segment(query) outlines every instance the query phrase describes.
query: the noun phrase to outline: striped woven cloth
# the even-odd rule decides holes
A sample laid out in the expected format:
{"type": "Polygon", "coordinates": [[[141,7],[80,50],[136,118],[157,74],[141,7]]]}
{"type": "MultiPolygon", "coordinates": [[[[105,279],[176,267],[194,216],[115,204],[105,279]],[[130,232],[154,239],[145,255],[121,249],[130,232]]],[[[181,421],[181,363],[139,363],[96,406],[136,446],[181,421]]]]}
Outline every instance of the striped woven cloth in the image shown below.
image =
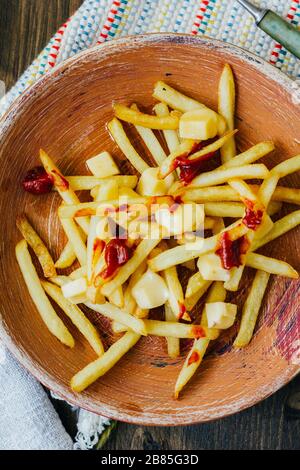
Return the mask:
{"type": "MultiPolygon", "coordinates": [[[[300,79],[300,61],[256,27],[254,21],[235,0],[85,0],[75,14],[64,23],[38,57],[22,76],[16,84],[0,103],[0,114],[30,85],[62,61],[91,46],[105,42],[121,36],[134,35],[151,32],[179,32],[204,35],[232,43],[249,50],[267,60],[294,79],[300,79]]],[[[258,6],[272,9],[282,16],[294,26],[299,27],[300,21],[300,0],[258,0],[253,2],[258,6]]]]}

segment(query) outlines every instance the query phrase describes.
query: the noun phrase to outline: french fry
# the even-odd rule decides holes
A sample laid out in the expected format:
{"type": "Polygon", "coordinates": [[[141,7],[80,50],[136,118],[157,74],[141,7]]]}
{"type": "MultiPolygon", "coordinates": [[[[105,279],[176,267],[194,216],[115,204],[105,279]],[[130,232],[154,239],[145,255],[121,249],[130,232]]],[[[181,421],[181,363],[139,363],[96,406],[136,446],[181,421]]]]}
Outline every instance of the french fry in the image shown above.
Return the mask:
{"type": "MultiPolygon", "coordinates": [[[[174,394],[177,399],[180,393],[183,388],[193,376],[198,368],[205,354],[210,341],[208,338],[200,338],[196,339],[187,357],[176,381],[174,394]]],[[[226,291],[224,288],[223,283],[219,282],[215,282],[210,289],[206,302],[207,303],[220,302],[224,302],[226,297],[226,291]]],[[[206,310],[204,306],[202,315],[201,324],[203,326],[207,326],[206,310]]]]}
{"type": "Polygon", "coordinates": [[[212,281],[209,281],[203,280],[199,285],[198,289],[194,294],[189,297],[185,299],[185,304],[187,311],[192,311],[198,302],[208,290],[212,283],[212,281]]]}
{"type": "MultiPolygon", "coordinates": [[[[113,207],[118,207],[122,202],[121,196],[119,199],[109,200],[104,203],[100,203],[96,201],[89,202],[83,203],[79,203],[75,205],[64,205],[59,207],[58,213],[60,218],[81,218],[83,214],[90,216],[96,215],[103,216],[105,210],[109,209],[113,207]]],[[[124,197],[124,203],[127,203],[131,205],[146,204],[150,199],[146,197],[139,196],[135,197],[130,197],[126,196],[128,197],[124,197]]]]}
{"type": "Polygon", "coordinates": [[[209,339],[215,339],[217,333],[216,329],[211,329],[197,325],[191,325],[175,322],[168,322],[164,321],[152,320],[145,319],[144,322],[146,329],[148,335],[160,336],[164,337],[185,338],[199,338],[206,337],[209,339]]]}
{"type": "MultiPolygon", "coordinates": [[[[221,116],[225,119],[227,126],[227,130],[233,130],[234,128],[235,99],[235,83],[231,67],[227,63],[224,67],[220,80],[219,84],[218,97],[218,111],[221,116]]],[[[221,149],[221,154],[222,162],[224,163],[230,160],[235,157],[236,153],[236,147],[233,135],[224,145],[221,149]]]]}
{"type": "Polygon", "coordinates": [[[108,349],[102,356],[88,365],[74,376],[71,380],[71,387],[74,392],[81,392],[111,369],[140,339],[140,335],[131,331],[129,331],[108,349]]]}
{"type": "Polygon", "coordinates": [[[238,131],[236,130],[232,130],[228,131],[221,137],[217,140],[201,149],[201,150],[189,156],[189,160],[194,160],[199,158],[209,153],[214,152],[215,152],[220,149],[228,142],[229,142],[238,131]]]}
{"type": "MultiPolygon", "coordinates": [[[[166,337],[167,345],[168,356],[173,359],[177,358],[180,354],[180,341],[178,338],[170,337],[166,337]]],[[[164,307],[165,311],[165,320],[168,322],[177,322],[177,319],[172,310],[168,302],[167,302],[164,307]]]]}
{"type": "Polygon", "coordinates": [[[207,281],[204,280],[201,275],[199,271],[198,270],[195,274],[190,277],[188,282],[185,294],[185,299],[192,297],[195,293],[199,291],[199,288],[203,285],[205,285],[207,281]]]}
{"type": "Polygon", "coordinates": [[[182,319],[187,321],[191,321],[189,314],[185,310],[183,290],[180,281],[179,282],[176,266],[173,266],[163,271],[163,277],[167,285],[169,292],[169,296],[168,303],[176,319],[178,320],[182,319]]]}
{"type": "Polygon", "coordinates": [[[56,269],[64,269],[69,267],[72,266],[76,259],[76,255],[74,252],[72,244],[68,241],[62,251],[60,255],[55,264],[56,269]]]}
{"type": "Polygon", "coordinates": [[[136,151],[130,142],[125,132],[121,123],[118,119],[114,118],[113,120],[108,123],[108,128],[114,140],[124,154],[131,164],[138,172],[142,174],[149,166],[140,156],[136,151]]]}
{"type": "Polygon", "coordinates": [[[104,348],[102,342],[96,329],[93,325],[79,308],[64,297],[60,288],[59,287],[48,282],[42,281],[41,283],[45,291],[57,304],[71,320],[72,322],[78,329],[87,340],[98,356],[101,356],[104,352],[104,348]]]}
{"type": "Polygon", "coordinates": [[[128,327],[125,325],[116,321],[113,321],[112,324],[112,330],[113,332],[118,334],[124,332],[128,331],[128,327]]]}
{"type": "Polygon", "coordinates": [[[219,169],[223,169],[236,167],[248,165],[256,161],[269,153],[274,150],[275,147],[273,141],[264,141],[257,144],[247,150],[224,163],[219,169]]]}
{"type": "MultiPolygon", "coordinates": [[[[119,308],[123,308],[124,306],[124,297],[123,290],[122,286],[120,286],[110,295],[108,299],[110,303],[111,303],[117,307],[119,308]]],[[[130,311],[129,313],[131,313],[130,311]]]]}
{"type": "MultiPolygon", "coordinates": [[[[149,151],[157,165],[159,166],[167,156],[159,141],[154,133],[151,129],[137,125],[135,127],[140,136],[144,142],[149,151]]],[[[130,107],[135,110],[139,110],[135,104],[130,107]]]]}
{"type": "Polygon", "coordinates": [[[262,302],[267,286],[269,280],[270,274],[259,270],[257,271],[246,300],[243,307],[242,318],[241,323],[238,334],[235,340],[234,345],[235,348],[242,348],[248,345],[253,335],[254,330],[259,312],[261,307],[262,302]]]}
{"type": "MultiPolygon", "coordinates": [[[[240,200],[239,194],[234,189],[228,185],[221,186],[215,186],[196,188],[180,188],[180,189],[175,196],[179,195],[184,202],[194,201],[198,203],[213,202],[235,202],[240,200]]],[[[272,201],[283,202],[300,205],[300,189],[290,188],[279,186],[277,186],[272,196],[272,201]]],[[[259,185],[248,185],[256,194],[259,189],[259,185]]]]}
{"type": "Polygon", "coordinates": [[[182,141],[177,149],[176,149],[162,162],[158,175],[161,179],[165,178],[174,171],[174,162],[176,158],[186,154],[189,154],[192,150],[195,143],[194,141],[190,139],[185,139],[187,140],[182,141]]]}
{"type": "Polygon", "coordinates": [[[73,348],[75,343],[73,337],[57,314],[56,313],[46,295],[41,284],[37,273],[31,259],[30,253],[29,253],[26,240],[21,240],[16,246],[16,257],[26,285],[31,298],[35,305],[41,317],[49,331],[55,336],[64,344],[69,347],[73,348]]]}
{"type": "Polygon", "coordinates": [[[248,179],[256,178],[259,179],[263,179],[268,178],[269,172],[265,165],[261,164],[254,164],[237,167],[231,167],[224,169],[219,169],[204,173],[201,174],[193,179],[193,180],[189,185],[189,187],[203,187],[215,185],[222,184],[233,178],[248,179]]]}
{"type": "Polygon", "coordinates": [[[23,236],[29,245],[33,250],[37,257],[43,270],[44,276],[47,278],[54,276],[56,276],[56,271],[54,263],[52,258],[47,248],[44,243],[28,221],[24,214],[21,216],[17,217],[17,226],[23,236]]]}
{"type": "MultiPolygon", "coordinates": [[[[178,132],[174,130],[163,130],[163,134],[165,138],[169,152],[171,153],[175,151],[179,146],[180,142],[178,135],[178,132]]],[[[158,103],[153,108],[157,116],[161,117],[165,117],[169,115],[169,110],[166,104],[164,103],[158,103]]]]}
{"type": "Polygon", "coordinates": [[[177,113],[170,113],[170,115],[165,117],[160,117],[158,116],[145,114],[137,110],[128,107],[124,105],[115,103],[113,105],[113,109],[116,117],[123,121],[146,128],[161,130],[174,130],[178,129],[179,125],[179,118],[177,113]]]}
{"type": "Polygon", "coordinates": [[[300,209],[291,213],[275,222],[270,232],[262,238],[258,240],[254,240],[252,247],[252,251],[255,251],[261,247],[291,230],[296,227],[300,224],[300,209]]]}
{"type": "MultiPolygon", "coordinates": [[[[64,202],[68,205],[74,205],[80,202],[77,196],[65,178],[49,156],[45,151],[41,149],[40,152],[40,158],[43,165],[47,173],[53,177],[54,181],[54,185],[64,202]]],[[[87,235],[89,226],[89,217],[81,217],[76,221],[82,229],[87,235]]]]}
{"type": "Polygon", "coordinates": [[[132,330],[141,335],[147,336],[146,328],[143,320],[135,318],[130,314],[125,311],[120,309],[114,305],[109,303],[101,304],[94,304],[90,302],[86,302],[85,305],[89,308],[109,318],[109,319],[117,321],[125,325],[132,330]]]}
{"type": "Polygon", "coordinates": [[[153,249],[157,246],[161,239],[158,238],[153,240],[149,239],[142,240],[135,250],[135,251],[131,259],[124,265],[120,268],[116,276],[110,281],[104,284],[101,291],[103,295],[108,296],[117,288],[127,281],[127,280],[147,257],[153,249]]]}
{"type": "MultiPolygon", "coordinates": [[[[60,218],[61,223],[64,231],[66,235],[72,246],[74,252],[79,262],[82,266],[86,265],[87,260],[86,253],[86,246],[82,238],[80,233],[74,220],[64,218],[60,218]]],[[[62,207],[68,207],[67,205],[62,207]]]]}
{"type": "Polygon", "coordinates": [[[181,93],[165,83],[159,80],[155,85],[153,95],[154,98],[168,105],[172,108],[182,112],[185,112],[206,107],[203,104],[181,93]]]}
{"type": "Polygon", "coordinates": [[[292,173],[296,172],[300,170],[300,154],[296,156],[285,160],[276,166],[271,170],[272,175],[276,175],[280,178],[282,178],[292,173]]]}
{"type": "Polygon", "coordinates": [[[213,234],[216,235],[225,230],[225,225],[224,221],[222,217],[217,217],[213,219],[214,223],[212,229],[213,234]]]}
{"type": "MultiPolygon", "coordinates": [[[[167,250],[157,256],[149,261],[149,266],[154,272],[161,271],[175,265],[183,263],[191,259],[195,259],[201,255],[216,250],[219,239],[219,235],[215,235],[212,237],[206,238],[167,250]]],[[[248,228],[243,224],[237,222],[226,228],[226,231],[230,231],[231,240],[233,241],[238,238],[244,235],[248,232],[248,228]]]]}
{"type": "Polygon", "coordinates": [[[108,181],[115,181],[119,187],[127,187],[133,189],[136,187],[139,178],[135,175],[118,175],[104,178],[100,178],[95,176],[89,176],[83,175],[85,176],[69,176],[65,178],[69,183],[73,190],[73,191],[90,190],[100,186],[108,181]]]}
{"type": "Polygon", "coordinates": [[[57,276],[50,278],[49,277],[49,281],[57,286],[61,287],[65,284],[69,282],[70,282],[70,280],[69,276],[61,275],[57,275],[57,276]]]}
{"type": "Polygon", "coordinates": [[[233,268],[232,269],[230,275],[230,279],[224,283],[224,286],[226,290],[230,291],[235,292],[238,290],[239,286],[244,270],[245,265],[241,265],[241,266],[233,268]]]}
{"type": "Polygon", "coordinates": [[[234,218],[243,217],[245,212],[245,206],[243,203],[233,202],[210,202],[204,204],[204,210],[206,216],[221,217],[230,217],[234,218]]]}
{"type": "Polygon", "coordinates": [[[261,202],[265,208],[267,208],[271,200],[276,188],[279,179],[277,175],[275,174],[276,175],[271,174],[270,176],[263,181],[258,191],[258,197],[261,202]]]}
{"type": "Polygon", "coordinates": [[[69,277],[71,280],[75,280],[80,278],[86,276],[86,266],[81,266],[70,273],[69,277]]]}
{"type": "Polygon", "coordinates": [[[250,267],[256,269],[262,270],[269,273],[289,277],[293,279],[298,279],[299,275],[296,270],[295,270],[287,263],[283,261],[272,258],[262,255],[255,253],[248,253],[246,260],[246,264],[250,267]]]}

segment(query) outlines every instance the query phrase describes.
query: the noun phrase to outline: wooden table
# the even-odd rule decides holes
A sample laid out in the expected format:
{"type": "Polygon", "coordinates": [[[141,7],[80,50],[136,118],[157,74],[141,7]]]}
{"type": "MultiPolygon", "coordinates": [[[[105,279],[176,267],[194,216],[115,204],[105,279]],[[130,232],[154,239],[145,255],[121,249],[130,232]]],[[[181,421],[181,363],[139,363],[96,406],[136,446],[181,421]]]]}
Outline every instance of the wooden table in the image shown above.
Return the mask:
{"type": "MultiPolygon", "coordinates": [[[[296,416],[299,412],[289,411],[286,405],[288,397],[298,402],[298,410],[300,406],[300,375],[294,381],[271,397],[253,408],[219,421],[207,424],[185,427],[170,428],[148,427],[140,427],[132,425],[120,424],[106,445],[106,449],[141,449],[152,450],[161,449],[165,450],[176,449],[300,449],[300,421],[296,416]]],[[[0,0],[0,79],[6,83],[7,89],[12,86],[20,75],[45,45],[50,37],[56,30],[81,4],[81,0],[0,0]]],[[[74,419],[66,406],[56,401],[56,405],[69,432],[75,434],[74,419]]]]}

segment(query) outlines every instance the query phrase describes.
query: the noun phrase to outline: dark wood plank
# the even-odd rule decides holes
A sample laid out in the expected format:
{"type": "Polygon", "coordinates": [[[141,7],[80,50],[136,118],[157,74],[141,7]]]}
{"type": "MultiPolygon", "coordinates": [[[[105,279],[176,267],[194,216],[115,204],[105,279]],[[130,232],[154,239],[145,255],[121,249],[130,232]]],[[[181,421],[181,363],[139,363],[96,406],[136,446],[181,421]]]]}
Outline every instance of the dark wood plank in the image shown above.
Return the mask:
{"type": "Polygon", "coordinates": [[[107,444],[105,448],[110,450],[121,449],[168,450],[189,450],[206,449],[210,450],[229,449],[253,450],[282,449],[300,449],[300,420],[296,418],[296,412],[287,413],[286,400],[292,394],[300,390],[300,376],[294,381],[271,397],[256,406],[237,414],[215,422],[199,425],[173,428],[145,427],[139,427],[122,423],[118,426],[117,430],[107,444]]]}
{"type": "Polygon", "coordinates": [[[0,0],[0,80],[4,81],[8,90],[22,73],[47,43],[53,34],[59,27],[81,4],[83,0],[0,0]]]}
{"type": "MultiPolygon", "coordinates": [[[[207,449],[300,449],[300,420],[294,419],[299,412],[286,408],[286,401],[291,395],[295,397],[293,407],[297,401],[299,408],[300,376],[290,384],[276,394],[255,407],[217,422],[194,426],[173,428],[141,427],[120,423],[105,448],[110,450],[123,449],[167,450],[172,449],[184,450],[207,449]]],[[[8,90],[12,86],[21,74],[37,55],[60,25],[80,6],[83,0],[0,0],[0,80],[4,81],[8,90]]],[[[63,421],[70,432],[74,434],[75,430],[69,414],[62,405],[56,405],[59,412],[63,414],[63,421]]]]}

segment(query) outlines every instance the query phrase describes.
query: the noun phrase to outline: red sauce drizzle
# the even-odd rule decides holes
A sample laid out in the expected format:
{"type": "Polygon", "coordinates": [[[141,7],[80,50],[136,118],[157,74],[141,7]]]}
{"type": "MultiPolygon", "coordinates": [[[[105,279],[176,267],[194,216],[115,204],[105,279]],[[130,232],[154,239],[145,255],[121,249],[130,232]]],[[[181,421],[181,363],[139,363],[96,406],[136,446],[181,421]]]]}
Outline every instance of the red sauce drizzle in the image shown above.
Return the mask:
{"type": "Polygon", "coordinates": [[[264,212],[260,209],[255,209],[255,205],[252,201],[248,200],[245,200],[244,202],[246,206],[245,215],[242,221],[243,222],[245,226],[252,230],[256,230],[261,224],[264,212]]]}
{"type": "Polygon", "coordinates": [[[186,312],[186,308],[184,304],[180,303],[179,304],[179,312],[178,319],[182,319],[186,312]]]}
{"type": "Polygon", "coordinates": [[[217,250],[216,249],[216,254],[220,257],[222,265],[224,269],[229,270],[234,267],[239,267],[242,263],[242,256],[246,253],[249,246],[248,238],[244,235],[236,240],[232,241],[228,232],[224,232],[220,237],[219,246],[217,250]]]}
{"type": "Polygon", "coordinates": [[[194,325],[192,328],[193,337],[197,339],[206,337],[205,331],[202,326],[198,325],[194,325]]]}
{"type": "Polygon", "coordinates": [[[180,171],[180,180],[186,185],[190,183],[201,171],[205,162],[211,159],[215,156],[216,152],[211,152],[207,154],[193,160],[191,160],[185,155],[177,157],[174,161],[174,169],[179,167],[180,171]]]}
{"type": "Polygon", "coordinates": [[[115,275],[119,267],[123,265],[132,257],[133,253],[132,248],[128,247],[125,240],[116,238],[111,240],[106,246],[105,251],[105,260],[107,267],[100,275],[103,279],[109,278],[115,275]]]}
{"type": "Polygon", "coordinates": [[[194,351],[190,356],[188,360],[188,366],[194,363],[199,361],[200,360],[200,356],[198,352],[194,351]]]}
{"type": "Polygon", "coordinates": [[[69,183],[57,170],[53,169],[50,173],[54,174],[54,178],[55,184],[59,190],[64,191],[68,190],[69,188],[69,183]]]}
{"type": "Polygon", "coordinates": [[[54,184],[54,180],[52,176],[47,173],[43,166],[38,166],[28,171],[25,177],[22,182],[23,187],[25,191],[35,195],[39,195],[49,193],[52,189],[54,184]]]}

